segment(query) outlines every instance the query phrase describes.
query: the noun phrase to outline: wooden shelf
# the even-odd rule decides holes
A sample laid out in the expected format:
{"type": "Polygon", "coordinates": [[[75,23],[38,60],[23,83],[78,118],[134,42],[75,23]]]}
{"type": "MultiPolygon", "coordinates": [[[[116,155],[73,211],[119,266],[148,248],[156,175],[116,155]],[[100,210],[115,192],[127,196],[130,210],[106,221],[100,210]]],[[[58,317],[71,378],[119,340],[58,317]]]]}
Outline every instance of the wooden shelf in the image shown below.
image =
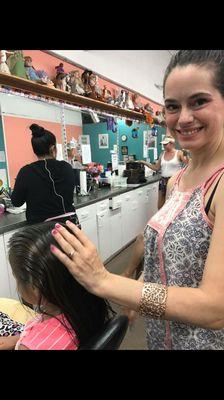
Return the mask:
{"type": "Polygon", "coordinates": [[[83,96],[68,93],[58,89],[26,79],[21,78],[16,76],[0,73],[0,84],[11,88],[19,90],[22,92],[28,92],[37,95],[43,96],[81,107],[89,107],[97,111],[101,111],[110,113],[119,116],[138,120],[144,122],[146,117],[141,113],[125,109],[83,96]]]}

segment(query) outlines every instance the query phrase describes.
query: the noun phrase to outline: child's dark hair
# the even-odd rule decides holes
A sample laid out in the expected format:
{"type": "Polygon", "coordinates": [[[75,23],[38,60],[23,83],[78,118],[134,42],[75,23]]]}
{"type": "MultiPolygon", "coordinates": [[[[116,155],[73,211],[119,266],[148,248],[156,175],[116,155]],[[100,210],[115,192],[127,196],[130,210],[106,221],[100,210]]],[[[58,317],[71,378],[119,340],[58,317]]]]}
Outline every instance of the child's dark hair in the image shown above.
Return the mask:
{"type": "Polygon", "coordinates": [[[180,50],[175,54],[173,55],[167,68],[165,72],[163,83],[163,94],[165,87],[166,81],[168,77],[172,70],[176,67],[180,67],[190,65],[190,64],[199,66],[203,66],[211,70],[214,75],[214,79],[213,83],[215,88],[216,88],[224,98],[224,50],[180,50]]]}
{"type": "Polygon", "coordinates": [[[40,126],[36,124],[33,124],[29,127],[32,132],[32,137],[31,141],[34,153],[38,156],[50,155],[50,149],[51,147],[56,145],[56,138],[54,134],[40,126]]]}
{"type": "MultiPolygon", "coordinates": [[[[100,298],[90,293],[74,279],[67,269],[50,251],[50,244],[58,245],[57,244],[51,233],[56,223],[51,221],[26,227],[17,232],[10,238],[9,245],[9,259],[13,273],[17,281],[22,287],[30,284],[39,290],[40,294],[39,305],[40,310],[41,296],[50,303],[58,307],[72,327],[78,337],[79,345],[85,344],[92,336],[96,334],[106,321],[108,321],[114,312],[107,301],[100,298]]],[[[69,230],[65,224],[61,224],[69,230]]]]}

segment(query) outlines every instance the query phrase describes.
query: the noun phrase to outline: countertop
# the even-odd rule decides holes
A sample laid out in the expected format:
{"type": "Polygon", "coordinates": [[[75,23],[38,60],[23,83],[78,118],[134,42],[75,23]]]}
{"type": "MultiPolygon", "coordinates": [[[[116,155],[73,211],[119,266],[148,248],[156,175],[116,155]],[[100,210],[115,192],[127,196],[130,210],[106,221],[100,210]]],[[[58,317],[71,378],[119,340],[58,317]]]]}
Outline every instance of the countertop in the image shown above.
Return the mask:
{"type": "MultiPolygon", "coordinates": [[[[87,196],[79,196],[75,195],[74,200],[74,204],[76,209],[93,204],[99,201],[125,193],[150,184],[156,182],[160,179],[160,175],[156,174],[156,175],[149,177],[146,182],[136,185],[127,185],[127,187],[106,188],[102,188],[94,192],[90,192],[91,194],[87,196]]],[[[7,212],[0,216],[0,234],[6,233],[15,230],[24,226],[27,224],[26,217],[24,212],[20,214],[11,214],[7,212]]]]}

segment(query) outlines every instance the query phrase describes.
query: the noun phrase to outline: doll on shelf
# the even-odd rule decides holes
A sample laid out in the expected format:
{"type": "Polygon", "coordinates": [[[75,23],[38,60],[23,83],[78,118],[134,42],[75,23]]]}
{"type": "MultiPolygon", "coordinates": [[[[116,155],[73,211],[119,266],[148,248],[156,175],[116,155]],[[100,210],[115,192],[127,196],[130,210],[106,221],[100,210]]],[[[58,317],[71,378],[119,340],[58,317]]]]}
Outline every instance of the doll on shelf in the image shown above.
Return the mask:
{"type": "Polygon", "coordinates": [[[91,74],[89,78],[89,85],[91,89],[92,92],[90,93],[89,97],[103,101],[102,100],[102,91],[99,86],[98,81],[98,76],[95,74],[91,74]]]}
{"type": "Polygon", "coordinates": [[[35,81],[39,83],[43,83],[47,85],[52,86],[54,85],[52,81],[50,80],[48,76],[44,70],[37,70],[33,67],[32,62],[32,58],[29,56],[25,56],[24,59],[24,64],[28,78],[29,79],[33,81],[35,81]]]}
{"type": "Polygon", "coordinates": [[[114,104],[119,107],[124,108],[126,97],[125,90],[121,89],[120,93],[116,96],[115,102],[114,104]]]}
{"type": "Polygon", "coordinates": [[[14,50],[9,56],[7,59],[7,64],[9,68],[11,74],[16,76],[19,77],[27,79],[28,78],[26,70],[24,64],[24,60],[23,51],[21,50],[14,50]]]}
{"type": "Polygon", "coordinates": [[[155,124],[161,125],[162,126],[166,126],[166,124],[164,116],[162,111],[156,111],[154,120],[155,124]]]}
{"type": "Polygon", "coordinates": [[[54,81],[54,84],[56,88],[71,93],[70,78],[70,74],[62,73],[58,73],[54,81]]]}
{"type": "Polygon", "coordinates": [[[141,112],[144,110],[144,107],[139,98],[139,95],[136,93],[135,92],[132,96],[132,100],[134,108],[134,111],[141,112]]]}
{"type": "Polygon", "coordinates": [[[124,108],[132,110],[134,109],[134,105],[131,99],[129,92],[125,92],[125,101],[124,108]]]}
{"type": "Polygon", "coordinates": [[[11,73],[8,66],[6,62],[7,58],[6,54],[9,53],[11,54],[12,53],[5,50],[0,50],[0,72],[2,73],[11,74],[11,73]]]}
{"type": "Polygon", "coordinates": [[[84,90],[85,91],[84,95],[88,97],[91,95],[92,91],[92,90],[89,83],[90,79],[91,74],[92,76],[92,71],[91,71],[87,69],[82,73],[81,78],[83,84],[84,90]]]}
{"type": "Polygon", "coordinates": [[[84,86],[82,80],[80,76],[80,72],[78,70],[74,70],[69,73],[70,77],[69,83],[71,88],[71,93],[80,95],[84,95],[85,93],[84,86]]]}
{"type": "Polygon", "coordinates": [[[63,66],[63,63],[61,63],[57,66],[55,66],[56,73],[56,77],[59,73],[65,73],[63,66]]]}
{"type": "Polygon", "coordinates": [[[114,104],[114,99],[112,95],[110,90],[108,90],[106,85],[104,85],[102,92],[102,101],[103,101],[110,104],[114,104]]]}

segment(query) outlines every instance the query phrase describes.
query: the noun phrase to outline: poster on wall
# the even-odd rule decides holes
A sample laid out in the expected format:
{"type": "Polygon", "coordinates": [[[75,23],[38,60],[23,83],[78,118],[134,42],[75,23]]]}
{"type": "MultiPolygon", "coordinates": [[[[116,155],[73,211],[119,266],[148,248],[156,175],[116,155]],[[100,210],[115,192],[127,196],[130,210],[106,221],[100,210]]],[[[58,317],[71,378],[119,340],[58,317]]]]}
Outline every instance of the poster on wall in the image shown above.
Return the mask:
{"type": "Polygon", "coordinates": [[[109,147],[109,135],[107,134],[99,134],[98,136],[99,144],[99,148],[102,149],[108,149],[109,147]]]}
{"type": "Polygon", "coordinates": [[[3,184],[1,185],[5,188],[7,188],[8,184],[7,183],[7,178],[6,169],[0,169],[0,180],[2,180],[3,184]]]}
{"type": "Polygon", "coordinates": [[[90,136],[88,135],[81,135],[80,137],[81,145],[85,145],[90,144],[90,136]]]}
{"type": "Polygon", "coordinates": [[[143,132],[143,158],[147,158],[148,156],[148,138],[149,134],[147,133],[150,132],[146,130],[144,131],[143,132]]]}
{"type": "Polygon", "coordinates": [[[111,153],[112,169],[114,171],[118,169],[118,154],[116,153],[111,153]]]}

